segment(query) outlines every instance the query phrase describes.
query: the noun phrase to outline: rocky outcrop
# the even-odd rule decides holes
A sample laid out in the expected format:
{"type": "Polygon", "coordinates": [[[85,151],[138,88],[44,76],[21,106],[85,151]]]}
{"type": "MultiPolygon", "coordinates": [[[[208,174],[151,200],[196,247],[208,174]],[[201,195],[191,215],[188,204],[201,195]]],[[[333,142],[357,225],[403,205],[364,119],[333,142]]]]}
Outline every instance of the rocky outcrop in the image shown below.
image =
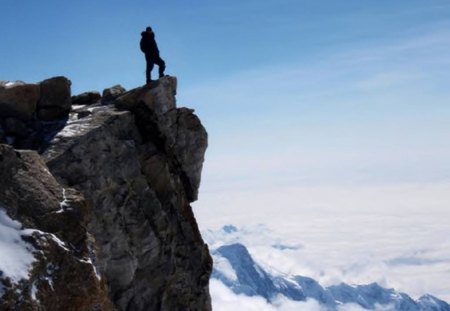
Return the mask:
{"type": "Polygon", "coordinates": [[[102,102],[103,104],[107,104],[125,92],[127,90],[120,85],[116,85],[109,88],[104,89],[102,93],[102,102]]]}
{"type": "MultiPolygon", "coordinates": [[[[0,169],[2,180],[0,184],[0,209],[27,228],[21,231],[22,238],[28,243],[28,248],[32,253],[34,258],[32,267],[28,271],[30,277],[14,282],[8,276],[15,271],[0,271],[0,310],[112,310],[112,305],[109,298],[105,281],[99,277],[91,261],[94,246],[90,239],[90,235],[85,228],[87,221],[87,204],[82,195],[73,189],[62,187],[49,172],[41,157],[34,151],[16,151],[7,145],[0,145],[0,169]]],[[[16,247],[9,252],[2,244],[2,261],[21,261],[23,256],[18,256],[16,247]]],[[[0,225],[0,231],[4,234],[5,222],[3,218],[0,225]]],[[[15,264],[11,270],[21,269],[21,264],[15,264]]],[[[14,241],[15,246],[20,242],[14,241]]]]}
{"type": "Polygon", "coordinates": [[[55,77],[50,79],[45,80],[40,83],[41,95],[37,107],[38,118],[45,121],[49,121],[64,118],[67,116],[71,108],[71,81],[64,77],[55,77]]]}
{"type": "MultiPolygon", "coordinates": [[[[103,98],[94,104],[74,107],[67,121],[58,127],[54,127],[51,135],[37,146],[29,145],[42,153],[42,171],[52,177],[53,207],[46,207],[47,215],[65,214],[55,212],[65,200],[61,194],[76,196],[79,207],[67,209],[66,213],[78,210],[78,217],[71,218],[81,229],[63,233],[57,227],[46,227],[45,223],[29,222],[22,212],[15,212],[13,208],[7,210],[9,217],[20,220],[25,228],[33,228],[56,235],[65,245],[79,245],[84,251],[71,255],[75,261],[88,262],[91,273],[97,271],[98,277],[93,283],[96,287],[98,310],[109,310],[108,303],[118,310],[211,310],[208,285],[212,264],[208,249],[201,237],[190,204],[197,199],[202,166],[207,145],[207,134],[193,110],[185,108],[177,108],[175,103],[176,81],[175,77],[165,77],[151,84],[129,91],[107,92],[108,100],[103,98]],[[46,172],[43,160],[48,168],[46,172]]],[[[70,228],[57,218],[48,217],[52,223],[64,224],[62,228],[70,228]]],[[[11,185],[10,191],[16,197],[21,195],[11,185]]],[[[75,310],[95,310],[86,305],[75,310]]],[[[38,157],[36,153],[25,151],[18,154],[26,153],[38,157]]],[[[34,279],[30,278],[26,283],[28,287],[34,279]]],[[[7,200],[0,196],[0,204],[7,200]]],[[[38,285],[37,290],[39,298],[40,289],[38,285]]]]}
{"type": "Polygon", "coordinates": [[[176,78],[167,77],[162,79],[158,80],[159,86],[148,85],[125,94],[119,97],[115,100],[114,104],[121,109],[132,111],[135,115],[137,124],[143,134],[143,139],[147,141],[152,141],[160,148],[165,150],[172,162],[173,166],[180,168],[181,174],[186,193],[190,201],[196,201],[200,182],[201,169],[207,144],[207,136],[198,118],[193,114],[193,110],[186,108],[176,109],[175,97],[177,84],[176,78]]]}
{"type": "Polygon", "coordinates": [[[40,98],[40,88],[38,84],[27,84],[19,81],[17,82],[5,82],[0,84],[0,114],[4,117],[11,117],[26,121],[31,119],[36,110],[38,102],[40,98]]]}
{"type": "Polygon", "coordinates": [[[42,151],[51,137],[63,127],[68,118],[71,107],[71,81],[64,77],[54,77],[35,84],[27,84],[21,81],[10,82],[0,81],[0,143],[8,143],[19,149],[30,149],[42,151]]]}
{"type": "Polygon", "coordinates": [[[41,120],[48,121],[64,118],[68,116],[71,106],[71,81],[64,77],[55,77],[43,81],[37,84],[26,84],[22,81],[8,82],[4,82],[0,83],[0,113],[2,117],[11,117],[19,119],[23,121],[30,121],[37,113],[37,118],[41,120]]]}
{"type": "Polygon", "coordinates": [[[71,99],[72,101],[72,105],[89,105],[94,104],[99,101],[102,97],[99,92],[95,91],[90,91],[74,96],[73,95],[71,99]]]}

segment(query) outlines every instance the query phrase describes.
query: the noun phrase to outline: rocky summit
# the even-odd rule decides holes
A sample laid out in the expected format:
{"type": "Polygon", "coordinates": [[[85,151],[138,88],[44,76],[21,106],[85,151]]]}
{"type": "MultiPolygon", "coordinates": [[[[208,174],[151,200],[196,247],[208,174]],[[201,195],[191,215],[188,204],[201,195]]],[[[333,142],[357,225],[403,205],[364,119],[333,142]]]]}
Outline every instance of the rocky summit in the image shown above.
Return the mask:
{"type": "Polygon", "coordinates": [[[208,284],[212,268],[212,261],[208,249],[201,236],[190,204],[198,198],[202,167],[207,146],[207,133],[192,109],[176,107],[176,78],[167,76],[149,84],[129,91],[120,86],[115,86],[100,93],[93,90],[71,97],[70,82],[66,77],[55,77],[36,84],[0,81],[0,245],[0,310],[211,310],[208,284]]]}

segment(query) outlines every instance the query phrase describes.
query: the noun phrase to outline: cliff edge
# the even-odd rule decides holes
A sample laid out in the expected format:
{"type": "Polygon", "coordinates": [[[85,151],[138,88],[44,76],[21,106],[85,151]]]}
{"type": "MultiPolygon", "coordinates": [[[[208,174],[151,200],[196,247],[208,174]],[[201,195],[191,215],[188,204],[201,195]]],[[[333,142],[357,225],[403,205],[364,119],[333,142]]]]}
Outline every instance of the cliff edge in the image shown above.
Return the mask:
{"type": "Polygon", "coordinates": [[[20,82],[0,82],[0,174],[2,181],[0,188],[0,242],[5,259],[0,265],[0,310],[211,310],[211,304],[208,286],[212,263],[208,249],[200,234],[190,204],[197,199],[204,156],[207,146],[207,133],[192,109],[176,107],[176,78],[167,76],[148,85],[127,91],[118,86],[105,90],[102,96],[96,92],[89,92],[75,96],[70,95],[70,81],[63,77],[52,78],[37,84],[28,84],[20,82]]]}

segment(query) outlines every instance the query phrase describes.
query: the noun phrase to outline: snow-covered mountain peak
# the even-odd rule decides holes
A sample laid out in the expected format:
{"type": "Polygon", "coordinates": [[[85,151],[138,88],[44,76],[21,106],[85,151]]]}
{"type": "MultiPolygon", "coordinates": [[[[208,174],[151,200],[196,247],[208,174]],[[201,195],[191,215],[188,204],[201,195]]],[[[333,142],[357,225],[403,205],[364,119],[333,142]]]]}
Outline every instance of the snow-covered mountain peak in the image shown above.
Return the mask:
{"type": "Polygon", "coordinates": [[[269,303],[277,300],[281,296],[294,301],[303,301],[312,300],[317,301],[323,310],[338,311],[346,310],[347,306],[357,306],[358,310],[420,311],[450,311],[450,304],[430,295],[422,296],[419,300],[414,300],[408,295],[389,288],[385,288],[374,282],[366,285],[351,285],[343,283],[326,287],[322,286],[314,279],[300,275],[290,276],[279,274],[275,275],[265,269],[255,262],[246,247],[240,243],[223,245],[212,251],[215,264],[213,269],[212,278],[220,281],[238,295],[262,297],[269,303]]]}

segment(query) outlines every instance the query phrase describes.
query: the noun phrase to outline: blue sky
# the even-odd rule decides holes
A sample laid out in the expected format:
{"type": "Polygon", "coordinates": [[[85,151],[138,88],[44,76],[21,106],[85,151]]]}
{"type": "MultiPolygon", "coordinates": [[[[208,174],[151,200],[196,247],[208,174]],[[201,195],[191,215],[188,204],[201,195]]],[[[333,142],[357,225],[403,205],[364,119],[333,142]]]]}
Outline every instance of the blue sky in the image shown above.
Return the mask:
{"type": "MultiPolygon", "coordinates": [[[[36,82],[55,75],[65,75],[71,79],[73,93],[106,88],[119,83],[129,89],[143,84],[145,62],[139,47],[140,32],[150,24],[154,29],[161,53],[167,64],[167,73],[178,77],[178,105],[194,108],[209,132],[210,142],[203,173],[200,200],[195,206],[202,229],[235,221],[243,223],[264,222],[259,210],[269,211],[274,207],[288,214],[286,218],[307,228],[311,224],[301,220],[321,218],[310,208],[315,207],[327,217],[322,240],[291,229],[289,236],[304,236],[305,253],[320,264],[333,266],[333,262],[318,260],[328,255],[313,247],[322,243],[332,244],[334,215],[351,215],[348,227],[363,228],[368,222],[373,240],[386,238],[382,227],[369,219],[392,219],[390,211],[410,216],[407,227],[389,228],[403,238],[392,244],[399,256],[416,252],[407,240],[411,235],[407,228],[416,225],[427,232],[427,238],[419,239],[431,249],[439,250],[442,234],[450,235],[450,226],[433,229],[433,224],[449,216],[450,188],[450,2],[446,0],[376,0],[317,0],[141,1],[27,1],[3,0],[0,15],[0,79],[36,82]],[[423,218],[423,211],[431,211],[423,218]]],[[[442,267],[409,267],[403,275],[388,269],[359,271],[345,281],[370,281],[370,276],[386,278],[386,285],[392,284],[412,293],[430,292],[450,298],[449,289],[444,278],[450,277],[450,263],[442,267]],[[443,276],[437,282],[429,277],[434,273],[443,276]],[[413,282],[404,275],[418,277],[413,282]],[[357,278],[358,273],[365,275],[363,280],[357,278]]],[[[334,262],[346,272],[343,262],[354,253],[351,248],[334,262]]],[[[284,227],[284,222],[267,220],[267,224],[276,232],[284,227]]],[[[389,259],[389,253],[380,250],[373,258],[389,259]]],[[[311,275],[320,277],[322,272],[310,267],[311,275]]]]}

